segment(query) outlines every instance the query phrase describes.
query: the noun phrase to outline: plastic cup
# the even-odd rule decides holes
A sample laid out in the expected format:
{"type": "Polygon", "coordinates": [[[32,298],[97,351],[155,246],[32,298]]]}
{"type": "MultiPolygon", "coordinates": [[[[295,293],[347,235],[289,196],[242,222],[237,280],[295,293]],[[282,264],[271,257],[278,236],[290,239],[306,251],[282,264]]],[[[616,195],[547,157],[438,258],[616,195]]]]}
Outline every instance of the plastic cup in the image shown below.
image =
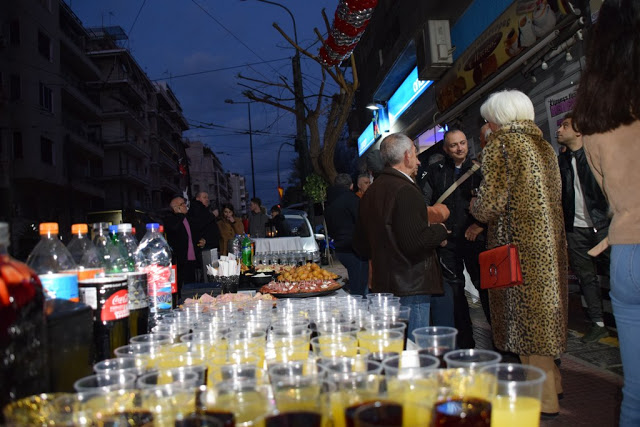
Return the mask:
{"type": "Polygon", "coordinates": [[[74,383],[74,389],[78,392],[91,392],[102,393],[115,390],[134,388],[137,375],[133,373],[125,371],[112,371],[108,373],[96,374],[85,377],[78,380],[74,383]]]}
{"type": "Polygon", "coordinates": [[[250,380],[230,380],[219,383],[200,391],[197,398],[197,404],[198,412],[226,421],[226,425],[247,426],[253,426],[260,425],[268,414],[274,412],[269,397],[269,387],[250,380]]]}
{"type": "Polygon", "coordinates": [[[406,352],[400,355],[387,358],[382,362],[383,369],[387,378],[409,379],[414,378],[423,378],[428,376],[430,372],[438,368],[440,361],[436,357],[415,352],[406,352]]]}
{"type": "Polygon", "coordinates": [[[444,354],[456,348],[456,337],[458,332],[457,329],[451,327],[437,326],[431,327],[423,327],[414,329],[412,333],[415,343],[423,352],[441,359],[441,367],[446,367],[443,358],[444,354]]]}
{"type": "Polygon", "coordinates": [[[118,358],[106,359],[96,363],[94,366],[94,372],[97,374],[104,374],[116,371],[122,371],[134,373],[136,375],[140,375],[144,369],[138,366],[135,357],[119,357],[118,358]]]}
{"type": "Polygon", "coordinates": [[[161,345],[171,344],[173,341],[172,336],[168,334],[158,333],[152,333],[148,334],[144,334],[135,336],[130,339],[130,344],[143,343],[148,343],[152,344],[161,345]]]}
{"type": "Polygon", "coordinates": [[[194,388],[199,385],[199,373],[196,372],[187,368],[178,368],[176,369],[165,370],[152,372],[142,375],[137,381],[137,387],[142,389],[163,388],[168,386],[172,388],[181,388],[185,389],[194,388]]]}
{"type": "Polygon", "coordinates": [[[364,405],[357,409],[354,414],[354,427],[403,427],[403,407],[401,404],[389,401],[376,401],[364,405]]]}
{"type": "Polygon", "coordinates": [[[472,370],[476,370],[486,366],[495,365],[501,361],[502,357],[499,353],[489,350],[464,349],[447,352],[444,356],[444,360],[448,368],[463,368],[472,370]]]}
{"type": "Polygon", "coordinates": [[[511,364],[498,364],[482,368],[480,372],[495,376],[497,381],[497,391],[492,403],[491,427],[501,427],[517,425],[523,427],[538,427],[540,423],[541,402],[542,390],[546,375],[541,369],[529,365],[511,364]]]}

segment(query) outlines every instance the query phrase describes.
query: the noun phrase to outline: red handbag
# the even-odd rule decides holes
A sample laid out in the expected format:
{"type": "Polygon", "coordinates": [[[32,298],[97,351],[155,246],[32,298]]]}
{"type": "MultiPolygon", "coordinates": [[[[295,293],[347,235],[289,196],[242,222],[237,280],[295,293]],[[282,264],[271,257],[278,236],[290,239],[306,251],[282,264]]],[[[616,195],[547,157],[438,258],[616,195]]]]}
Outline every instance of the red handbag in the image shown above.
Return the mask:
{"type": "Polygon", "coordinates": [[[507,244],[482,252],[479,256],[481,289],[488,289],[509,287],[521,284],[523,281],[518,249],[514,244],[507,244]]]}
{"type": "MultiPolygon", "coordinates": [[[[514,243],[510,243],[479,253],[479,260],[481,289],[492,289],[516,286],[522,284],[523,280],[518,248],[514,243]]],[[[506,205],[507,215],[507,240],[512,241],[511,220],[510,195],[508,181],[509,183],[509,175],[508,158],[505,146],[506,145],[502,144],[502,149],[505,160],[505,168],[507,179],[507,201],[506,205]]]]}

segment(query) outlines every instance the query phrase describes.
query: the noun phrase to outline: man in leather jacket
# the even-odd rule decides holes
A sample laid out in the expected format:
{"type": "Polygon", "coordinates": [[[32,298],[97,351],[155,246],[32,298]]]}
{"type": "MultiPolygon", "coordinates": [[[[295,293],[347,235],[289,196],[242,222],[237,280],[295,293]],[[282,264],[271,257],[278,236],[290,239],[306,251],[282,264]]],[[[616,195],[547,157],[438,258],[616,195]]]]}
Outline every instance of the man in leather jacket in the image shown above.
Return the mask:
{"type": "MultiPolygon", "coordinates": [[[[463,348],[474,348],[475,344],[468,303],[466,298],[464,268],[469,273],[472,283],[480,292],[483,308],[489,321],[489,306],[487,292],[480,289],[480,276],[478,256],[485,248],[485,225],[478,222],[469,212],[470,201],[483,178],[479,170],[471,175],[442,202],[450,210],[450,215],[444,224],[452,232],[447,240],[447,245],[438,249],[438,253],[442,267],[444,280],[445,295],[433,298],[432,314],[435,325],[454,326],[458,329],[458,347],[463,348]]],[[[451,129],[445,133],[443,147],[445,157],[419,170],[418,183],[422,190],[427,204],[432,205],[462,176],[473,167],[474,162],[468,154],[468,144],[466,135],[458,129],[451,129]]]]}
{"type": "Polygon", "coordinates": [[[353,240],[353,248],[358,254],[371,260],[372,272],[371,292],[390,292],[399,297],[401,304],[411,307],[408,332],[410,337],[413,329],[429,325],[430,297],[434,294],[442,294],[442,281],[440,267],[435,250],[447,239],[447,230],[443,224],[429,224],[422,194],[412,177],[416,174],[419,163],[413,141],[404,134],[396,133],[388,136],[382,141],[380,150],[382,158],[387,166],[374,181],[362,198],[360,204],[359,215],[353,240]]]}
{"type": "Polygon", "coordinates": [[[607,236],[610,220],[608,216],[608,203],[590,169],[583,147],[582,136],[573,128],[571,114],[566,115],[556,133],[558,143],[567,148],[559,157],[559,165],[562,181],[562,199],[570,265],[573,271],[577,275],[587,306],[587,313],[593,324],[589,331],[582,338],[582,342],[593,342],[608,335],[602,316],[602,308],[601,287],[598,276],[598,272],[605,277],[609,277],[610,248],[593,259],[587,252],[607,236]]]}

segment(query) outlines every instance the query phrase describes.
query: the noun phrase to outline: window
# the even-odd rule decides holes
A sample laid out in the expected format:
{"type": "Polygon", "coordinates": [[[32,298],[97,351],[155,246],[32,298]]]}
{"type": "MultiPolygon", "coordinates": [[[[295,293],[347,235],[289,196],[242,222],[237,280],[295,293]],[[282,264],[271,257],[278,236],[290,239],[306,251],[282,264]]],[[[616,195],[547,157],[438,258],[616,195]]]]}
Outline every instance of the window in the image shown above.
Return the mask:
{"type": "Polygon", "coordinates": [[[12,20],[10,23],[9,34],[10,44],[14,46],[19,45],[20,43],[20,28],[19,21],[17,20],[12,20]]]}
{"type": "Polygon", "coordinates": [[[15,101],[20,99],[21,97],[21,80],[19,75],[15,74],[11,74],[10,77],[10,87],[9,100],[11,101],[15,101]]]}
{"type": "Polygon", "coordinates": [[[54,164],[53,159],[53,141],[50,140],[44,137],[41,137],[41,161],[46,164],[53,165],[54,164]]]}
{"type": "Polygon", "coordinates": [[[50,37],[38,30],[38,52],[45,58],[50,61],[54,60],[53,59],[52,45],[50,37]]]}
{"type": "Polygon", "coordinates": [[[42,108],[49,112],[53,112],[52,101],[52,89],[47,86],[41,82],[39,84],[39,103],[42,108]]]}
{"type": "Polygon", "coordinates": [[[22,136],[20,132],[14,132],[13,135],[13,158],[17,160],[18,159],[23,159],[23,153],[22,136]]]}

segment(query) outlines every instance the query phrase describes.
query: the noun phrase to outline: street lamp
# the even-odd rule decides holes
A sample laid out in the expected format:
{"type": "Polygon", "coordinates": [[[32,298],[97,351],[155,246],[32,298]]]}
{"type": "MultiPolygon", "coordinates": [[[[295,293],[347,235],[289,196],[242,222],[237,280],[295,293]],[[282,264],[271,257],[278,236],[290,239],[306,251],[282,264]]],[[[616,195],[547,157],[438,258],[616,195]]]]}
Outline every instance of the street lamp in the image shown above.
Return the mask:
{"type": "Polygon", "coordinates": [[[289,145],[294,147],[295,150],[295,145],[288,142],[283,142],[279,147],[277,157],[277,180],[278,190],[279,192],[281,187],[280,178],[280,170],[279,166],[280,156],[281,150],[284,145],[289,145]]]}
{"type": "Polygon", "coordinates": [[[225,99],[224,103],[233,104],[247,104],[248,110],[249,134],[250,149],[251,169],[252,180],[253,198],[256,198],[255,171],[254,164],[253,150],[252,135],[251,112],[250,106],[252,102],[250,101],[243,102],[241,101],[235,101],[231,99],[225,99]]]}
{"type": "MultiPolygon", "coordinates": [[[[305,115],[304,98],[300,60],[300,53],[296,47],[294,56],[292,59],[293,77],[296,119],[296,148],[299,154],[301,162],[301,184],[303,185],[306,177],[311,171],[310,159],[308,151],[306,124],[304,120],[305,115]]],[[[280,3],[268,0],[255,0],[260,2],[277,6],[283,9],[288,13],[292,20],[295,44],[298,45],[297,29],[295,19],[290,9],[280,3]]]]}

